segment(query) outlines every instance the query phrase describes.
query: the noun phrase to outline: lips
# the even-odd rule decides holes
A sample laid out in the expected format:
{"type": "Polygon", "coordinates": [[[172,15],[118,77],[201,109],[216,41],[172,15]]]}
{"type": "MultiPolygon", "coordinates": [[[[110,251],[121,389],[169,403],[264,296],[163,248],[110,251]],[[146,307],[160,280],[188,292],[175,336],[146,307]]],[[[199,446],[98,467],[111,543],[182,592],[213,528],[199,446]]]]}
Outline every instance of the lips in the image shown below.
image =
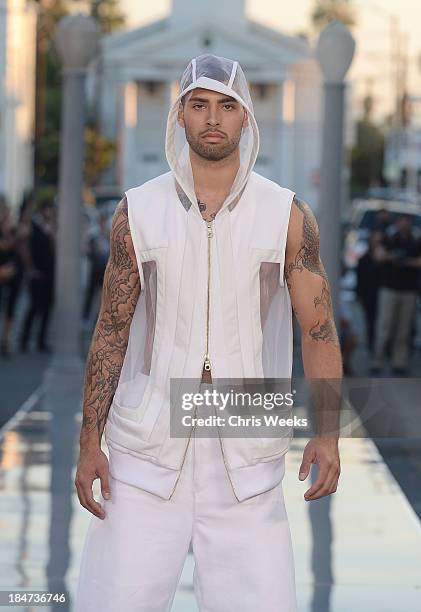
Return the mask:
{"type": "Polygon", "coordinates": [[[219,139],[223,138],[223,135],[215,132],[216,133],[206,133],[204,136],[204,138],[215,138],[219,139]]]}

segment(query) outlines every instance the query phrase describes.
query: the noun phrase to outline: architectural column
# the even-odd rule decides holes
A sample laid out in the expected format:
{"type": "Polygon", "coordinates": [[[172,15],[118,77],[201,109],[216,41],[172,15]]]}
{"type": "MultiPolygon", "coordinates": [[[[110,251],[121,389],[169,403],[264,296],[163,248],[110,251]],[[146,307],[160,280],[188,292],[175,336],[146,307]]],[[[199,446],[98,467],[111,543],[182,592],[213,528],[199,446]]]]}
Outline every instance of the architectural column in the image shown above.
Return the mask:
{"type": "Polygon", "coordinates": [[[140,158],[142,166],[142,174],[144,180],[149,180],[168,169],[165,154],[165,135],[167,119],[171,101],[170,94],[170,83],[163,81],[142,81],[140,85],[140,122],[142,135],[141,140],[140,158]]]}
{"type": "Polygon", "coordinates": [[[281,107],[281,118],[282,122],[281,127],[280,143],[281,167],[281,184],[290,188],[296,184],[295,179],[295,144],[294,140],[295,120],[295,83],[291,80],[287,79],[278,85],[278,95],[280,99],[279,103],[281,107]]]}
{"type": "Polygon", "coordinates": [[[137,171],[138,150],[139,144],[137,137],[138,121],[139,87],[138,83],[132,80],[127,82],[122,85],[122,106],[119,113],[120,121],[119,131],[120,149],[118,175],[122,189],[126,190],[134,186],[139,183],[137,171]]]}

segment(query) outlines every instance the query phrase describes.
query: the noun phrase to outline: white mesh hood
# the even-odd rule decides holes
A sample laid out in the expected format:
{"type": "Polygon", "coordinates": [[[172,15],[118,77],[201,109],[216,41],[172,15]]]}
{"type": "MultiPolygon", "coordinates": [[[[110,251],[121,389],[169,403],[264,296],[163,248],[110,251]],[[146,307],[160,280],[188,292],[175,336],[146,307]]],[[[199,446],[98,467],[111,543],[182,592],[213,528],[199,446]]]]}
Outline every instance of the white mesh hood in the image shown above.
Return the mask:
{"type": "Polygon", "coordinates": [[[241,195],[247,183],[249,176],[253,169],[259,151],[259,131],[254,115],[253,106],[247,81],[239,62],[210,54],[203,54],[191,60],[183,74],[180,83],[180,91],[169,112],[167,121],[165,149],[167,160],[176,180],[176,187],[185,207],[189,208],[192,202],[199,215],[201,214],[195,193],[193,176],[189,152],[189,144],[186,139],[185,130],[177,121],[178,110],[181,98],[192,89],[201,88],[212,90],[235,98],[248,111],[248,125],[243,128],[239,144],[240,154],[240,166],[230,191],[220,210],[226,207],[233,208],[241,195]]]}

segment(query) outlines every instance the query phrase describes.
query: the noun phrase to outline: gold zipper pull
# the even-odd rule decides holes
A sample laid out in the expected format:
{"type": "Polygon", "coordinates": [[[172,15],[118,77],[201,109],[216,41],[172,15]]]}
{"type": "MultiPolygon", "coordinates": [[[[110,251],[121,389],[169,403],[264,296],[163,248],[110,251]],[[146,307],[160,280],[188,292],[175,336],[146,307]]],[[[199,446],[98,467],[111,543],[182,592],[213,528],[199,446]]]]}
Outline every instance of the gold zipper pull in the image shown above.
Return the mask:
{"type": "Polygon", "coordinates": [[[204,361],[204,367],[205,371],[211,371],[211,363],[208,355],[206,355],[204,361]]]}
{"type": "Polygon", "coordinates": [[[208,238],[212,238],[213,237],[212,222],[210,221],[206,221],[208,230],[208,238]]]}

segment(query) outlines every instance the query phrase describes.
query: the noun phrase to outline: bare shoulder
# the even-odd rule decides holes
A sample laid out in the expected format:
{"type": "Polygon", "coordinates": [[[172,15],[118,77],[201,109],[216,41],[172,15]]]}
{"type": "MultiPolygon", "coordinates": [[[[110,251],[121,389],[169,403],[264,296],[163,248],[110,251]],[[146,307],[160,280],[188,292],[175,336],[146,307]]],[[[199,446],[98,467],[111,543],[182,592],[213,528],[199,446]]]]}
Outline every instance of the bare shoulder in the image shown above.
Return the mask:
{"type": "Polygon", "coordinates": [[[287,240],[287,251],[302,247],[304,241],[308,249],[310,246],[318,251],[319,247],[319,230],[317,221],[313,212],[309,204],[302,199],[294,195],[293,201],[291,207],[287,240]]]}
{"type": "Polygon", "coordinates": [[[293,231],[301,233],[303,227],[311,228],[318,233],[318,226],[317,221],[310,205],[304,200],[296,195],[294,195],[293,201],[291,206],[290,221],[290,227],[293,231]]]}
{"type": "Polygon", "coordinates": [[[122,308],[124,304],[132,307],[135,303],[140,289],[140,279],[135,252],[130,230],[128,214],[128,203],[125,195],[117,205],[113,216],[110,237],[110,252],[109,259],[105,274],[104,286],[105,292],[105,298],[116,300],[114,306],[122,308]]]}
{"type": "Polygon", "coordinates": [[[124,223],[128,223],[128,206],[127,197],[128,196],[124,195],[117,205],[113,217],[113,228],[120,225],[124,223]]]}
{"type": "Polygon", "coordinates": [[[131,263],[135,263],[135,256],[133,243],[130,229],[128,211],[128,204],[126,194],[118,204],[113,215],[110,239],[110,243],[111,257],[113,261],[122,263],[125,258],[129,257],[131,263]]]}
{"type": "Polygon", "coordinates": [[[294,197],[293,203],[291,209],[286,248],[285,276],[288,284],[291,280],[294,272],[301,272],[305,270],[316,274],[327,280],[326,274],[320,256],[320,238],[318,225],[314,214],[310,207],[304,200],[294,197]]]}

